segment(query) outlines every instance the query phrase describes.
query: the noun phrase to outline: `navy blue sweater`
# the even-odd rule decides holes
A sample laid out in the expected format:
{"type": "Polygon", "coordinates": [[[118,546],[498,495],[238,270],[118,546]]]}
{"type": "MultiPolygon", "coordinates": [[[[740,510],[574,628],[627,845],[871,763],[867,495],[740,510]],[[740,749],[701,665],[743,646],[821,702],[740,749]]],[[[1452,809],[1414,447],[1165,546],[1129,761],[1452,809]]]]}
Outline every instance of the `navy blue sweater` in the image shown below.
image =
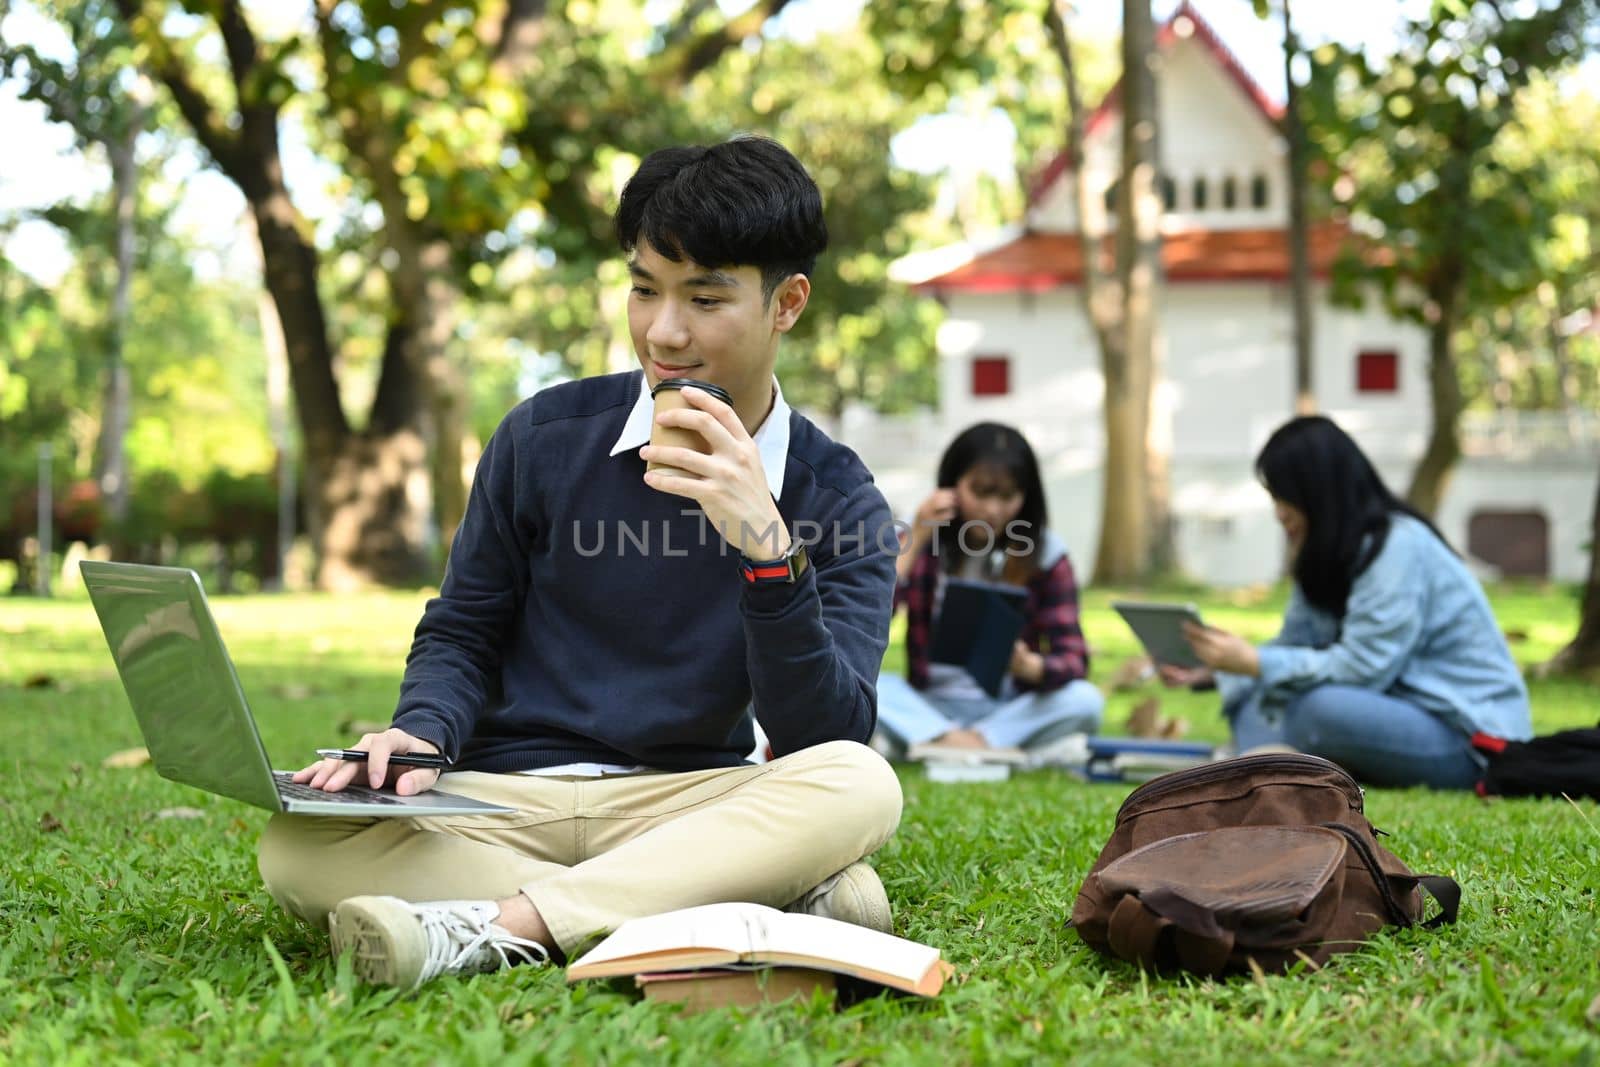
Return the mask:
{"type": "Polygon", "coordinates": [[[438,745],[460,770],[513,771],[588,761],[693,769],[738,765],[754,744],[746,708],[752,705],[778,756],[833,739],[867,740],[876,724],[875,681],[887,641],[894,582],[894,538],[888,506],[859,458],[794,412],[779,510],[787,526],[809,545],[812,567],[794,585],[748,586],[738,577],[738,559],[692,500],[648,488],[637,449],[609,455],[640,392],[640,373],[579,380],[544,390],[513,408],[485,447],[438,595],[426,605],[406,666],[394,725],[438,745]]]}

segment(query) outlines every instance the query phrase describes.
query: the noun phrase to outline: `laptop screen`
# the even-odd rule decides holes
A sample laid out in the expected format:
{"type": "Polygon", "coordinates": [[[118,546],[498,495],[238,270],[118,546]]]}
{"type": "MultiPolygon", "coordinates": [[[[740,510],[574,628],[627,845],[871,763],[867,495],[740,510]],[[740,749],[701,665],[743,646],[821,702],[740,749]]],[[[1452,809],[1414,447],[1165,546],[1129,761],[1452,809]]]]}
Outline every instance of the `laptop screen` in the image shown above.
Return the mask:
{"type": "Polygon", "coordinates": [[[123,684],[156,769],[163,777],[275,811],[282,809],[267,758],[232,665],[208,607],[197,574],[187,569],[85,561],[80,568],[123,684]]]}

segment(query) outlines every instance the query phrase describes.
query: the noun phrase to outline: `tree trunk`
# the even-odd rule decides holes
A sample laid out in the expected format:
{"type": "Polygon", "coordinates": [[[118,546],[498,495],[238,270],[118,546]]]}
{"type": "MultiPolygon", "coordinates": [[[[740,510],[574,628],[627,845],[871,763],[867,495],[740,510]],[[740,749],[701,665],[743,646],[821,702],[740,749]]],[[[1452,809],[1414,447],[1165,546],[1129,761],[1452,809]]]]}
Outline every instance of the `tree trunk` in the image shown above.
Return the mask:
{"type": "MultiPolygon", "coordinates": [[[[426,479],[420,408],[415,403],[393,407],[406,417],[355,435],[345,415],[333,369],[333,349],[318,286],[319,256],[309,237],[310,227],[293,206],[285,181],[278,136],[281,84],[264,73],[258,44],[240,0],[222,0],[211,8],[223,43],[238,109],[225,112],[212,101],[140,0],[116,0],[129,29],[145,47],[149,65],[167,88],[199,141],[225,175],[242,190],[254,220],[262,253],[264,281],[278,311],[302,435],[307,526],[317,553],[317,585],[326,588],[345,588],[374,581],[409,585],[433,574],[424,549],[430,495],[417,482],[426,479]]],[[[415,397],[414,375],[394,368],[386,351],[382,376],[400,375],[393,383],[380,380],[378,393],[415,397]]]]}
{"type": "Polygon", "coordinates": [[[277,512],[272,557],[263,586],[270,591],[284,591],[288,586],[288,561],[296,530],[298,492],[295,459],[290,423],[290,395],[288,366],[278,312],[264,289],[257,296],[257,316],[267,363],[266,386],[269,432],[274,445],[277,512]]]}
{"type": "Polygon", "coordinates": [[[376,416],[365,434],[352,431],[340,405],[322,304],[316,290],[317,255],[293,224],[281,220],[288,206],[286,190],[250,203],[261,239],[264,271],[283,329],[305,452],[303,469],[307,525],[317,556],[316,585],[323,589],[346,590],[370,583],[407,585],[424,581],[433,572],[425,548],[430,495],[426,490],[426,460],[415,380],[402,354],[385,353],[378,390],[379,397],[398,392],[411,398],[410,404],[394,406],[384,424],[376,416]]]}
{"type": "Polygon", "coordinates": [[[1104,199],[1083,180],[1085,119],[1069,33],[1054,2],[1047,3],[1043,23],[1061,66],[1068,99],[1067,148],[1072,163],[1066,173],[1075,201],[1083,266],[1082,305],[1100,351],[1104,391],[1103,412],[1105,436],[1101,521],[1094,572],[1096,582],[1132,582],[1174,565],[1169,489],[1170,481],[1164,435],[1152,434],[1151,401],[1157,374],[1156,345],[1160,202],[1156,186],[1157,162],[1154,31],[1147,0],[1125,0],[1123,50],[1123,146],[1117,203],[1116,274],[1108,273],[1101,261],[1105,230],[1104,199]]]}
{"type": "Polygon", "coordinates": [[[1103,468],[1102,517],[1094,574],[1095,583],[1125,583],[1138,580],[1144,573],[1148,555],[1146,495],[1138,488],[1145,475],[1143,451],[1143,416],[1133,389],[1127,383],[1125,374],[1117,385],[1108,377],[1104,404],[1105,452],[1103,468]]]}
{"type": "Polygon", "coordinates": [[[1574,639],[1547,664],[1546,671],[1555,674],[1600,672],[1600,483],[1597,485],[1590,530],[1590,565],[1580,613],[1579,629],[1574,639]]]}
{"type": "MultiPolygon", "coordinates": [[[[393,304],[389,341],[400,343],[399,356],[410,362],[411,385],[423,392],[419,414],[423,420],[432,513],[440,541],[447,550],[466,508],[466,487],[462,472],[463,443],[469,399],[464,368],[451,356],[460,294],[455,284],[450,243],[427,219],[412,219],[396,161],[400,154],[381,100],[384,86],[372,86],[360,94],[347,83],[330,81],[328,88],[338,116],[345,146],[370,181],[384,218],[384,235],[395,260],[387,275],[393,304]]],[[[506,10],[494,50],[497,64],[512,64],[515,56],[524,61],[536,45],[545,4],[540,0],[516,0],[506,10]]],[[[326,69],[339,69],[342,41],[333,24],[334,0],[318,0],[314,13],[326,69]]],[[[400,54],[414,58],[425,46],[420,38],[405,36],[399,42],[400,54]]],[[[412,27],[419,32],[427,20],[419,20],[412,27]]]]}
{"type": "Polygon", "coordinates": [[[1452,349],[1452,337],[1456,326],[1455,291],[1452,285],[1436,297],[1437,319],[1429,327],[1429,370],[1431,401],[1431,419],[1429,440],[1406,495],[1412,506],[1429,518],[1436,514],[1455,466],[1461,456],[1459,425],[1464,399],[1452,349]]]}
{"type": "MultiPolygon", "coordinates": [[[[1107,229],[1103,198],[1084,180],[1085,152],[1085,116],[1070,35],[1055,1],[1048,0],[1043,23],[1061,66],[1067,98],[1066,145],[1071,164],[1065,172],[1076,210],[1083,278],[1079,291],[1083,312],[1098,345],[1104,388],[1103,411],[1104,451],[1101,526],[1094,572],[1095,581],[1109,580],[1106,575],[1137,573],[1146,550],[1134,535],[1145,528],[1143,495],[1113,491],[1117,485],[1136,484],[1141,461],[1136,448],[1128,448],[1138,427],[1130,422],[1133,415],[1127,384],[1126,333],[1122,326],[1124,310],[1120,276],[1106,270],[1101,258],[1107,229]]],[[[1119,200],[1128,196],[1128,183],[1118,182],[1119,200]]]]}
{"type": "Polygon", "coordinates": [[[138,172],[134,149],[141,125],[136,115],[120,135],[108,138],[105,143],[111,163],[115,238],[116,275],[107,334],[107,363],[102,404],[102,416],[95,474],[116,554],[122,556],[121,528],[128,514],[129,490],[125,438],[131,422],[131,377],[123,356],[129,321],[130,290],[134,269],[138,190],[138,172]]]}
{"type": "Polygon", "coordinates": [[[396,239],[396,229],[409,229],[409,220],[402,214],[399,224],[387,221],[389,210],[386,204],[386,230],[399,257],[391,278],[397,311],[407,325],[407,358],[424,395],[433,515],[442,545],[448,550],[466,507],[466,484],[462,470],[463,443],[469,403],[466,373],[451,353],[460,294],[449,280],[451,249],[443,238],[419,242],[411,232],[396,239]]]}
{"type": "Polygon", "coordinates": [[[1118,203],[1117,268],[1121,293],[1122,371],[1106,375],[1106,455],[1101,532],[1095,574],[1097,582],[1134,582],[1147,578],[1154,569],[1153,549],[1164,538],[1157,538],[1155,526],[1167,527],[1165,479],[1165,461],[1151,456],[1151,404],[1154,385],[1161,201],[1159,194],[1154,29],[1148,0],[1124,0],[1121,174],[1122,195],[1118,203]]]}
{"type": "Polygon", "coordinates": [[[1293,63],[1299,49],[1292,22],[1290,0],[1282,0],[1284,38],[1283,47],[1286,94],[1283,126],[1287,149],[1286,166],[1289,224],[1288,234],[1291,268],[1292,326],[1295,376],[1294,411],[1302,415],[1315,413],[1317,409],[1314,380],[1313,323],[1306,200],[1306,135],[1298,104],[1299,91],[1294,79],[1293,63]]]}
{"type": "Polygon", "coordinates": [[[325,550],[318,576],[319,587],[337,591],[356,589],[373,582],[398,585],[420,582],[437,572],[425,549],[430,498],[426,443],[421,429],[427,394],[408,348],[412,342],[409,326],[397,323],[388,333],[370,424],[365,432],[348,434],[339,452],[330,458],[314,498],[326,517],[323,530],[325,550]]]}

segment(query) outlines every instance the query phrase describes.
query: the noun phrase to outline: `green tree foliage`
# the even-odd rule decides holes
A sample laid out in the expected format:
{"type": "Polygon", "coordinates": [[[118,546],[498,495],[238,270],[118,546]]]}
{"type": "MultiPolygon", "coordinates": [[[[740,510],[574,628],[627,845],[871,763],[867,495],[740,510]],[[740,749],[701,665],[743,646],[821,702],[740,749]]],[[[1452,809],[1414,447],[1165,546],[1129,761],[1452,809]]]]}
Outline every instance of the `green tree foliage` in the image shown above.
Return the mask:
{"type": "Polygon", "coordinates": [[[1435,510],[1460,451],[1458,421],[1465,403],[1456,347],[1456,331],[1474,310],[1499,308],[1538,287],[1548,267],[1539,250],[1548,248],[1561,207],[1539,194],[1550,187],[1551,158],[1535,153],[1512,154],[1498,144],[1522,124],[1519,103],[1524,88],[1539,71],[1559,69],[1587,51],[1597,6],[1592,0],[1517,5],[1461,0],[1436,0],[1427,16],[1404,22],[1398,51],[1382,61],[1331,43],[1313,52],[1313,77],[1306,94],[1314,138],[1340,169],[1328,171],[1334,193],[1369,231],[1380,254],[1352,252],[1336,267],[1336,294],[1357,301],[1363,287],[1375,283],[1391,313],[1425,324],[1430,336],[1431,435],[1407,495],[1427,513],[1435,510]]]}
{"type": "MultiPolygon", "coordinates": [[[[970,230],[1018,223],[1025,209],[1025,195],[1045,166],[1064,149],[1068,108],[1066,87],[1045,29],[1044,17],[1048,0],[992,0],[986,3],[958,0],[869,0],[866,10],[869,29],[883,51],[889,83],[927,113],[949,110],[974,114],[990,107],[1002,110],[1016,128],[1016,182],[1003,189],[988,190],[981,199],[986,207],[962,220],[970,230]]],[[[1075,66],[1081,93],[1091,107],[1109,90],[1120,71],[1115,41],[1088,39],[1074,35],[1075,66]]]]}
{"type": "Polygon", "coordinates": [[[1518,122],[1498,139],[1493,150],[1502,167],[1538,182],[1529,191],[1551,211],[1550,231],[1531,250],[1539,280],[1531,291],[1499,306],[1473,307],[1457,340],[1465,392],[1477,405],[1505,409],[1587,412],[1600,411],[1600,334],[1592,318],[1600,303],[1600,146],[1592,132],[1600,128],[1600,100],[1577,81],[1537,77],[1517,97],[1518,122]]]}
{"type": "MultiPolygon", "coordinates": [[[[637,152],[614,150],[598,158],[597,189],[584,200],[580,242],[564,226],[537,230],[533,239],[554,255],[530,255],[518,244],[514,226],[496,242],[508,249],[479,297],[498,329],[555,356],[562,372],[577,376],[633,365],[623,314],[626,282],[608,221],[620,183],[645,151],[676,142],[712,143],[748,131],[776,137],[794,150],[818,180],[826,206],[831,246],[819,262],[808,312],[782,346],[779,371],[792,402],[835,414],[850,400],[893,411],[935,402],[934,310],[888,281],[888,264],[909,249],[907,229],[897,221],[924,208],[931,196],[927,181],[890,166],[888,141],[918,113],[882,84],[883,54],[869,37],[848,31],[816,42],[768,39],[731,55],[643,112],[654,117],[653,129],[632,131],[637,152]],[[850,95],[817,91],[818,84],[854,87],[850,95]]],[[[653,92],[647,84],[628,91],[653,92]]]]}
{"type": "MultiPolygon", "coordinates": [[[[197,493],[217,470],[236,478],[265,476],[274,458],[265,431],[263,367],[253,294],[233,282],[198,279],[193,266],[198,249],[178,237],[171,223],[171,203],[158,200],[139,221],[139,248],[124,355],[131,372],[133,418],[125,440],[133,495],[125,532],[134,551],[147,550],[165,536],[203,536],[206,527],[189,525],[169,504],[175,491],[197,493]]],[[[53,447],[56,496],[65,500],[69,485],[90,478],[100,428],[106,305],[114,282],[109,195],[78,208],[59,206],[43,214],[68,239],[75,265],[49,290],[0,257],[0,531],[0,555],[15,558],[18,539],[32,532],[37,443],[49,442],[53,447]]]]}
{"type": "Polygon", "coordinates": [[[315,0],[303,22],[268,33],[258,11],[231,0],[183,8],[150,0],[116,0],[146,67],[165,83],[194,136],[246,196],[261,236],[267,279],[284,326],[308,461],[307,487],[324,563],[337,562],[341,578],[401,577],[415,569],[419,526],[405,509],[419,441],[427,444],[440,529],[447,537],[461,506],[461,437],[467,426],[482,427],[490,395],[470,381],[473,364],[484,361],[497,382],[518,380],[527,360],[551,355],[569,372],[590,373],[625,363],[619,276],[608,219],[621,180],[649,148],[749,129],[780,135],[820,171],[834,173],[837,242],[813,325],[792,349],[797,398],[836,407],[844,398],[880,396],[891,406],[925,400],[931,390],[931,316],[908,302],[893,307],[885,266],[897,250],[893,218],[920,195],[915,183],[887,166],[888,141],[904,112],[870,78],[880,58],[857,47],[786,49],[761,35],[789,0],[761,0],[734,16],[703,0],[642,6],[634,0],[390,3],[385,0],[315,0]],[[282,130],[304,120],[310,145],[333,171],[338,220],[303,218],[282,178],[282,130]],[[857,74],[849,93],[817,91],[817,85],[857,74]],[[338,545],[320,536],[331,529],[353,531],[338,545]],[[364,470],[397,471],[388,481],[362,476],[364,470]]]}

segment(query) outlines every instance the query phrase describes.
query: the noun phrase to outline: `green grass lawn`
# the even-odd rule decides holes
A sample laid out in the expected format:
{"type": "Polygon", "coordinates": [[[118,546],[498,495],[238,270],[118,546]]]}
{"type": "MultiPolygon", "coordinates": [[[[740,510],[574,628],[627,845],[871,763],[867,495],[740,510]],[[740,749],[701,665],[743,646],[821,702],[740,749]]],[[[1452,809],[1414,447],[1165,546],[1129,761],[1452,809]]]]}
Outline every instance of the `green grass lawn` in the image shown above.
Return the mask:
{"type": "MultiPolygon", "coordinates": [[[[1093,955],[1063,924],[1078,885],[1099,850],[1127,787],[1086,785],[1047,771],[992,785],[936,785],[905,769],[906,815],[897,838],[876,857],[902,934],[940,946],[959,975],[934,1002],[876,999],[837,1013],[820,1001],[683,1017],[603,985],[567,987],[559,971],[523,969],[466,980],[441,979],[408,998],[359,986],[319,940],[278,912],[258,883],[252,849],[266,813],[161,780],[150,768],[103,769],[103,757],[141,742],[86,600],[0,602],[0,844],[0,1062],[420,1062],[951,1063],[1067,1059],[1085,1062],[1600,1062],[1600,1022],[1585,1015],[1600,990],[1600,813],[1592,802],[1498,801],[1414,791],[1368,791],[1368,812],[1396,853],[1416,869],[1453,874],[1466,891],[1461,924],[1445,931],[1388,934],[1319,972],[1256,980],[1153,979],[1093,955]]],[[[422,597],[417,596],[220,598],[213,603],[276,764],[296,766],[317,746],[348,740],[339,723],[387,718],[422,597]]],[[[1561,645],[1576,623],[1571,591],[1500,588],[1494,602],[1519,661],[1538,663],[1561,645]]],[[[1540,732],[1600,719],[1600,686],[1542,680],[1531,685],[1540,732]]],[[[1210,620],[1262,639],[1274,633],[1282,592],[1254,595],[1193,594],[1210,620]]],[[[1100,590],[1087,596],[1086,623],[1101,682],[1134,647],[1100,590]]],[[[1161,693],[1165,712],[1188,717],[1192,736],[1221,740],[1224,729],[1206,695],[1161,693]]],[[[1110,697],[1110,729],[1154,688],[1110,697]]]]}

